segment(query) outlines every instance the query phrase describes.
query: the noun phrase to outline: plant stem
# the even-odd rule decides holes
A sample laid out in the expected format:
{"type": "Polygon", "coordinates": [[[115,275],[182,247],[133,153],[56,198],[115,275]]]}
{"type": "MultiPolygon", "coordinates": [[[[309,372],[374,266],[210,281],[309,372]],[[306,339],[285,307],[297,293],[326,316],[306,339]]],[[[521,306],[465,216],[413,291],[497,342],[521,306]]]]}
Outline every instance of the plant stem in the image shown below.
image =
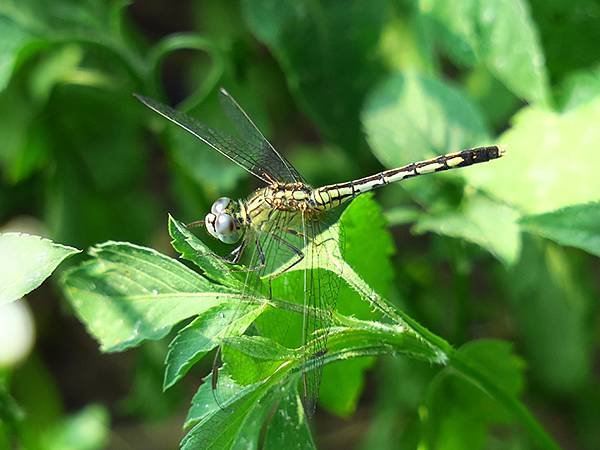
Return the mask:
{"type": "Polygon", "coordinates": [[[337,259],[337,263],[342,265],[341,270],[342,276],[345,281],[375,308],[390,319],[397,323],[406,327],[420,339],[430,346],[438,355],[440,363],[452,367],[454,371],[489,395],[501,404],[517,418],[524,427],[542,448],[550,450],[560,450],[559,446],[540,424],[527,408],[516,398],[494,382],[470,360],[451,346],[448,342],[430,331],[404,312],[397,309],[385,299],[378,294],[355,272],[351,266],[342,259],[337,259]]]}

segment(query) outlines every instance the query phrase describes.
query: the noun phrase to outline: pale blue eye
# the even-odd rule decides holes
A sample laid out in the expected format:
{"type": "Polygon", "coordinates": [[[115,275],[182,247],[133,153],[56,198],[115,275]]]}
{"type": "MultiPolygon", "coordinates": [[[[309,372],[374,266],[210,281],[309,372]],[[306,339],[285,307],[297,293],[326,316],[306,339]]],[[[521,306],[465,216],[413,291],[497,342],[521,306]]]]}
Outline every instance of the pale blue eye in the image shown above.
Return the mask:
{"type": "Polygon", "coordinates": [[[235,224],[233,219],[230,215],[226,214],[220,214],[217,218],[215,226],[215,229],[218,234],[225,235],[229,235],[235,231],[235,224]]]}
{"type": "Polygon", "coordinates": [[[222,212],[228,207],[231,202],[230,198],[225,197],[221,197],[214,202],[211,208],[211,212],[216,215],[218,215],[222,212]]]}

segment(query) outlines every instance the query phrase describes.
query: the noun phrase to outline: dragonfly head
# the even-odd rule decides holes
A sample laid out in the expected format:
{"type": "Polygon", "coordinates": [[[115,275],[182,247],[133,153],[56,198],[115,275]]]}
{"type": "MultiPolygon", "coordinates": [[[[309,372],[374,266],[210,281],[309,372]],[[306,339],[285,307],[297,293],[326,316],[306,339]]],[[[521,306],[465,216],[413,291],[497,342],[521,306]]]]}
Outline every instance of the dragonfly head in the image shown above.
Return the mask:
{"type": "Polygon", "coordinates": [[[244,230],[243,223],[241,219],[239,204],[226,197],[221,197],[214,202],[211,208],[211,212],[206,215],[205,220],[205,225],[209,234],[225,243],[232,244],[240,240],[243,235],[244,230]]]}

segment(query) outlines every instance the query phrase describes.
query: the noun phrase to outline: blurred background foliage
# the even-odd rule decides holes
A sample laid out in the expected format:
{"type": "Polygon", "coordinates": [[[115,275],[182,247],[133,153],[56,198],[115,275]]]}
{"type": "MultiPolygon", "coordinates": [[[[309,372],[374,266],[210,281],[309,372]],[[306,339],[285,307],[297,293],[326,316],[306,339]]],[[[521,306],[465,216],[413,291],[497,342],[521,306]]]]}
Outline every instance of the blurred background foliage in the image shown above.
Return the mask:
{"type": "MultiPolygon", "coordinates": [[[[217,196],[242,197],[257,186],[242,170],[148,112],[130,96],[135,91],[169,102],[213,125],[226,128],[216,97],[219,85],[227,88],[268,136],[314,185],[346,180],[429,156],[482,144],[505,143],[510,155],[492,164],[414,180],[377,193],[396,245],[390,245],[375,212],[373,227],[360,227],[367,240],[371,232],[381,245],[369,258],[382,260],[378,288],[427,327],[490,365],[513,392],[519,392],[547,429],[566,449],[595,449],[600,443],[599,289],[600,223],[600,126],[600,4],[594,0],[395,0],[347,1],[205,0],[130,2],[126,0],[0,0],[0,222],[2,229],[32,232],[81,249],[106,240],[127,240],[169,252],[166,213],[188,221],[199,219],[217,196]]],[[[25,449],[171,449],[182,435],[181,426],[191,397],[212,362],[206,361],[174,389],[161,394],[166,342],[153,342],[123,354],[102,355],[50,282],[29,296],[38,339],[33,353],[18,364],[0,369],[0,448],[9,448],[12,429],[17,426],[25,449]]],[[[383,358],[328,366],[321,394],[324,410],[317,415],[314,434],[319,448],[436,449],[529,448],[530,442],[498,406],[450,376],[449,372],[402,359],[383,358]]]]}

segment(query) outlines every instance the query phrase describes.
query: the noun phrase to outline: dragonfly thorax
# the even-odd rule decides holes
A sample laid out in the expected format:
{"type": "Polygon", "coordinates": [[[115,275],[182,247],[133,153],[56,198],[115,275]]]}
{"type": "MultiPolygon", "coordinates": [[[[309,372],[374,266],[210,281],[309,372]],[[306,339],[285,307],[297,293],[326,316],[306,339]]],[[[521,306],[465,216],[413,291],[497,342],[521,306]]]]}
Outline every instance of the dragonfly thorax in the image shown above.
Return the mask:
{"type": "Polygon", "coordinates": [[[204,223],[208,232],[214,237],[225,243],[232,244],[240,240],[244,233],[244,222],[242,218],[240,204],[226,197],[221,197],[212,204],[211,212],[206,215],[204,223]]]}

